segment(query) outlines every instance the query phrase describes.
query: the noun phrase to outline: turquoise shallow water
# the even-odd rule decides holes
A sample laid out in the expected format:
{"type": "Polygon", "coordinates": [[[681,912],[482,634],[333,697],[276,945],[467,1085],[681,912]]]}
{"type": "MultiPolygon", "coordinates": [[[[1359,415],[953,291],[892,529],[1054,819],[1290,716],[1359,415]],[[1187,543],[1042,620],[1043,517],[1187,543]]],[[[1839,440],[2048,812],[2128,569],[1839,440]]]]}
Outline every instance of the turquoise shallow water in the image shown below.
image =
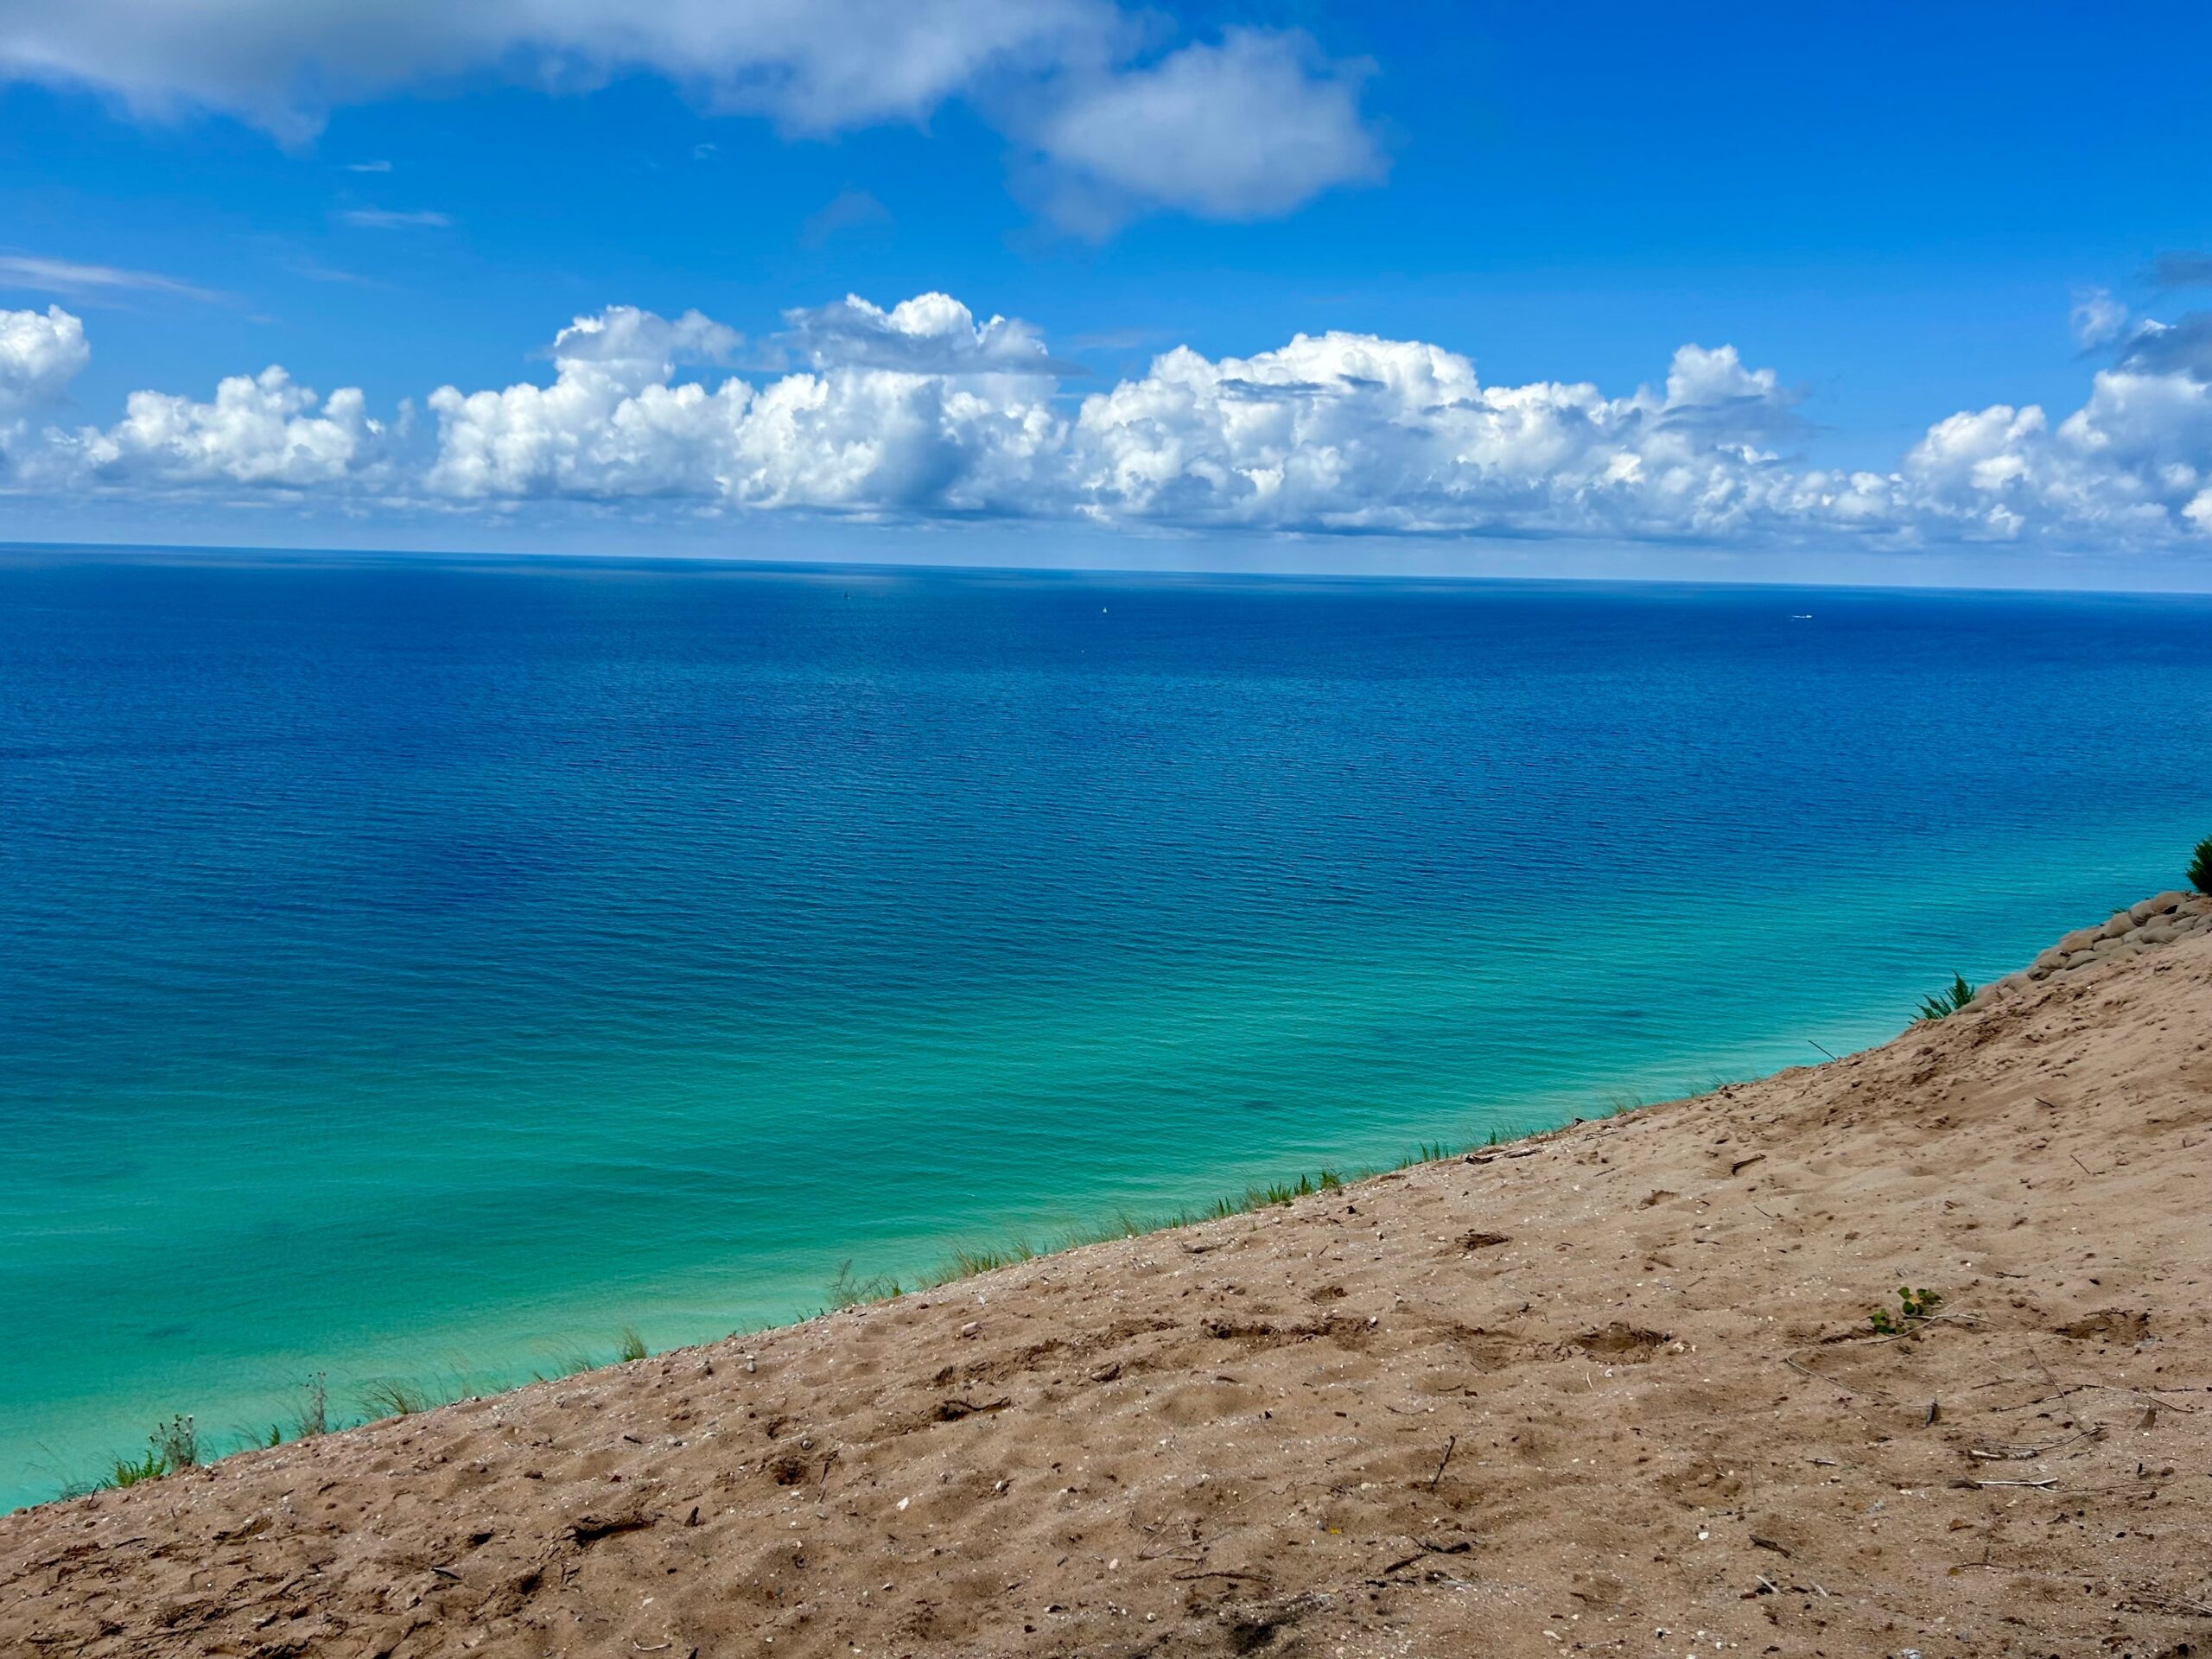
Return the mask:
{"type": "Polygon", "coordinates": [[[613,1344],[626,1323],[658,1347],[811,1312],[837,1271],[912,1273],[956,1245],[1203,1202],[1251,1182],[1658,1097],[1885,1039],[1950,972],[2001,973],[2066,929],[2176,880],[2186,848],[2212,824],[2212,603],[2198,600],[1077,576],[531,563],[87,559],[16,555],[0,582],[0,1503],[42,1497],[180,1410],[219,1440],[287,1413],[302,1377],[322,1370],[340,1409],[380,1379],[478,1390],[613,1344]]]}

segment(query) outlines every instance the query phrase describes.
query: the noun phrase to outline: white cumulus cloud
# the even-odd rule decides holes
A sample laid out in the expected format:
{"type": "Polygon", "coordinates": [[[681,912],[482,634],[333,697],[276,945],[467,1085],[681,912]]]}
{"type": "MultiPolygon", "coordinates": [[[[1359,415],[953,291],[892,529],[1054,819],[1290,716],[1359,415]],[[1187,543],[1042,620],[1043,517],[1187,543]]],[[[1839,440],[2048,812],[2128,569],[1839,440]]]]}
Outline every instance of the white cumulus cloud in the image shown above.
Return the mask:
{"type": "Polygon", "coordinates": [[[1049,375],[1081,370],[1052,359],[1038,331],[1023,321],[996,315],[979,323],[968,307],[946,294],[932,292],[906,300],[887,310],[852,294],[831,305],[786,311],[787,338],[817,369],[852,366],[897,369],[921,374],[1002,373],[1049,375]]]}
{"type": "Polygon", "coordinates": [[[676,363],[726,355],[737,336],[693,312],[674,322],[622,307],[575,322],[555,342],[555,382],[469,393],[443,386],[429,399],[439,425],[437,454],[426,476],[433,492],[464,499],[550,495],[685,497],[746,506],[805,506],[868,512],[1021,510],[1041,456],[1062,424],[1035,386],[1041,349],[1027,329],[995,318],[980,324],[957,301],[927,294],[885,312],[856,299],[790,318],[817,366],[756,387],[742,378],[674,384],[676,363]]]}
{"type": "Polygon", "coordinates": [[[1723,530],[1751,512],[1770,460],[1757,446],[1788,407],[1770,373],[1746,373],[1732,349],[1678,351],[1666,390],[1608,397],[1588,383],[1484,386],[1470,359],[1434,345],[1332,332],[1249,358],[1211,359],[1185,347],[1160,355],[1147,375],[1084,401],[1071,456],[1082,508],[1093,515],[1271,528],[1451,532],[1591,531],[1662,534],[1723,530]]]}
{"type": "Polygon", "coordinates": [[[1191,43],[1144,68],[1095,81],[1046,115],[1035,135],[1039,148],[1063,168],[1060,202],[1064,216],[1111,220],[1130,203],[1160,203],[1219,220],[1279,215],[1335,184],[1376,180],[1383,171],[1382,156],[1358,108],[1362,66],[1330,66],[1301,35],[1230,28],[1219,44],[1191,43]]]}
{"type": "Polygon", "coordinates": [[[1908,501],[1920,522],[1976,538],[2012,540],[2038,534],[2113,543],[2158,543],[2184,533],[2212,531],[2212,383],[2184,368],[2123,365],[2096,373],[2084,406],[2054,423],[2039,406],[1995,406],[1939,421],[1905,457],[1901,471],[1908,501]]]}
{"type": "Polygon", "coordinates": [[[257,376],[225,378],[210,403],[148,390],[129,395],[123,420],[108,428],[47,429],[41,442],[16,462],[20,483],[59,491],[118,487],[158,490],[207,486],[243,486],[305,491],[346,489],[384,480],[387,426],[368,416],[364,394],[357,389],[342,389],[322,399],[273,365],[257,376]]]}
{"type": "Polygon", "coordinates": [[[30,310],[0,310],[0,422],[58,402],[68,384],[90,361],[90,348],[79,318],[51,304],[44,313],[30,310]]]}

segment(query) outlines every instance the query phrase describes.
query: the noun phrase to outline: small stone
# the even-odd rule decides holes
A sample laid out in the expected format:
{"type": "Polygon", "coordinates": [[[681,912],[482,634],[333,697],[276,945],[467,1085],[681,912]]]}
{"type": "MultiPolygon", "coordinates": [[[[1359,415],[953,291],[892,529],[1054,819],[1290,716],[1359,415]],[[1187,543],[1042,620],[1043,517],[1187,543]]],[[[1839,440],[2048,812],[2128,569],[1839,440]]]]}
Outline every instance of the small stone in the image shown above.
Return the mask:
{"type": "Polygon", "coordinates": [[[965,1323],[960,1327],[959,1335],[964,1338],[973,1338],[978,1336],[980,1330],[980,1322],[971,1320],[965,1323]]]}

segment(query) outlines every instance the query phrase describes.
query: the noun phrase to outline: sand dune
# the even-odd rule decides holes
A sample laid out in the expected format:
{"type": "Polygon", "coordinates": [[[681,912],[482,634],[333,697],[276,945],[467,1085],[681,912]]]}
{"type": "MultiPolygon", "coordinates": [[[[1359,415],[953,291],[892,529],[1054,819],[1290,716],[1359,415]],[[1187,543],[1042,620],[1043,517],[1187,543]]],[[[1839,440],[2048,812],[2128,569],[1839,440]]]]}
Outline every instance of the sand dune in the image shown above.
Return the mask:
{"type": "Polygon", "coordinates": [[[206,1470],[0,1519],[0,1651],[9,1655],[509,1656],[1693,1654],[2172,1655],[2212,1649],[2212,938],[2193,899],[2083,941],[1958,1014],[1869,1052],[1205,1225],[1101,1245],[809,1323],[234,1459],[206,1470]],[[1936,1316],[1884,1335],[1868,1319],[1903,1284],[1937,1292],[1936,1316]]]}

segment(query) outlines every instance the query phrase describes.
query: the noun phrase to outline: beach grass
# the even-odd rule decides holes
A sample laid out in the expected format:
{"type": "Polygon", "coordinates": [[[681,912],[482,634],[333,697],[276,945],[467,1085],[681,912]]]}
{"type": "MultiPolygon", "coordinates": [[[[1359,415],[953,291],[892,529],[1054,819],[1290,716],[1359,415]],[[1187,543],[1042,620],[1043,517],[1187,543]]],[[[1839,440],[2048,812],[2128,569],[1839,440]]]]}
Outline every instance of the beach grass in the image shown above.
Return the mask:
{"type": "Polygon", "coordinates": [[[99,1489],[109,1490],[126,1488],[165,1476],[172,1471],[165,1464],[158,1452],[150,1448],[138,1459],[118,1458],[113,1460],[107,1472],[94,1484],[99,1489]]]}
{"type": "Polygon", "coordinates": [[[429,1410],[443,1402],[419,1386],[402,1380],[382,1380],[371,1384],[364,1389],[361,1401],[372,1421],[403,1417],[429,1410]]]}
{"type": "Polygon", "coordinates": [[[324,1373],[318,1371],[308,1379],[302,1388],[302,1398],[295,1416],[295,1427],[299,1439],[322,1434],[329,1427],[327,1378],[324,1373]]]}
{"type": "Polygon", "coordinates": [[[893,1298],[904,1293],[897,1279],[880,1274],[861,1280],[852,1274],[852,1262],[849,1260],[841,1266],[838,1274],[829,1287],[829,1311],[839,1311],[866,1303],[893,1298]]]}
{"type": "Polygon", "coordinates": [[[191,1415],[179,1414],[173,1416],[158,1426],[151,1438],[151,1449],[168,1470],[172,1472],[198,1466],[200,1461],[200,1449],[194,1419],[191,1415]]]}
{"type": "Polygon", "coordinates": [[[194,1418],[180,1413],[158,1424],[149,1435],[145,1451],[136,1457],[117,1456],[95,1479],[74,1488],[74,1492],[127,1488],[199,1466],[202,1458],[194,1418]]]}
{"type": "Polygon", "coordinates": [[[1939,1020],[1966,1007],[1976,994],[1977,988],[1964,979],[1963,976],[1955,973],[1952,984],[1921,1000],[1916,1017],[1922,1021],[1939,1020]]]}
{"type": "Polygon", "coordinates": [[[533,1380],[541,1382],[552,1382],[592,1370],[597,1368],[599,1362],[588,1352],[579,1349],[562,1351],[554,1355],[549,1363],[550,1369],[532,1370],[533,1380]]]}

